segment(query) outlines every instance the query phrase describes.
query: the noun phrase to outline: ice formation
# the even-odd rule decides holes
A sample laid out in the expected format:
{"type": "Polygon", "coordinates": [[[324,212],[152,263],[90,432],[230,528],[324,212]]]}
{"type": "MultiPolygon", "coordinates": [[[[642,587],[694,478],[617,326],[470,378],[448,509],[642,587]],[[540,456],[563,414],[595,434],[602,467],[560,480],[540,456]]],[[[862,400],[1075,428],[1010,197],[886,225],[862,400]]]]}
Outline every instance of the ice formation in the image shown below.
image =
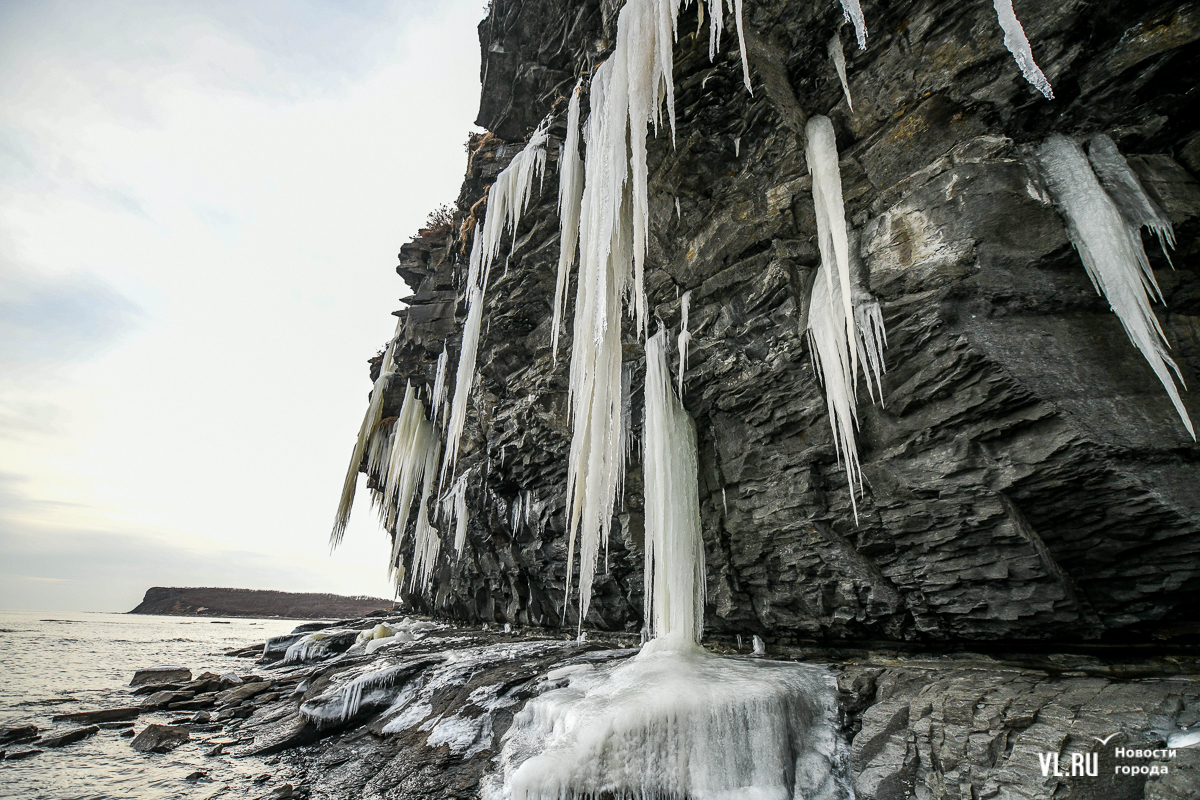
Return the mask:
{"type": "Polygon", "coordinates": [[[556,362],[559,337],[566,300],[566,290],[570,271],[575,261],[579,238],[580,211],[583,188],[583,160],[579,154],[580,136],[580,99],[582,84],[581,79],[573,90],[568,106],[567,133],[559,155],[559,179],[560,251],[553,308],[552,335],[552,360],[556,362]]]}
{"type": "MultiPolygon", "coordinates": [[[[664,103],[673,140],[675,129],[673,67],[679,0],[628,0],[619,13],[614,53],[597,69],[591,81],[589,117],[586,128],[579,230],[579,269],[570,371],[570,400],[573,429],[568,468],[568,563],[573,566],[577,540],[579,544],[579,624],[587,615],[599,548],[606,543],[622,479],[627,440],[622,422],[621,367],[621,300],[628,297],[639,336],[646,334],[644,272],[649,214],[646,143],[649,124],[659,127],[664,103]]],[[[714,57],[723,24],[723,0],[710,0],[710,57],[714,57]]],[[[731,2],[738,24],[741,41],[741,2],[731,2]]],[[[743,57],[744,78],[749,86],[748,65],[743,57]]],[[[569,597],[573,572],[569,566],[567,592],[569,597]]]]}
{"type": "Polygon", "coordinates": [[[865,49],[866,45],[867,31],[864,15],[859,0],[841,0],[842,5],[846,21],[851,22],[855,30],[856,38],[860,49],[865,49]]]}
{"type": "Polygon", "coordinates": [[[1022,26],[1015,14],[1011,0],[992,0],[999,22],[1004,34],[1004,43],[1016,62],[1026,80],[1048,99],[1054,99],[1053,90],[1045,76],[1034,60],[1030,44],[1022,26]]]}
{"type": "Polygon", "coordinates": [[[825,387],[826,400],[838,461],[844,464],[850,489],[852,508],[857,519],[856,499],[861,486],[861,480],[855,434],[856,421],[855,372],[851,356],[856,351],[857,335],[848,340],[844,331],[845,313],[839,284],[827,278],[829,264],[821,263],[814,280],[810,300],[808,323],[808,335],[812,359],[825,387]]]}
{"type": "Polygon", "coordinates": [[[869,395],[874,401],[883,405],[882,375],[885,370],[883,351],[886,346],[886,333],[881,308],[877,300],[866,292],[859,292],[855,299],[854,308],[859,356],[869,395]]]}
{"type": "Polygon", "coordinates": [[[806,158],[811,178],[821,260],[829,297],[842,303],[843,312],[838,318],[844,325],[846,342],[850,357],[849,376],[853,380],[857,366],[857,348],[850,345],[855,339],[850,280],[849,247],[841,185],[838,154],[833,124],[827,116],[815,115],[806,124],[806,158]],[[835,280],[839,284],[836,292],[834,286],[835,280]]]}
{"type": "Polygon", "coordinates": [[[415,387],[410,384],[407,388],[399,416],[394,424],[393,440],[386,473],[376,478],[384,487],[380,500],[379,514],[383,527],[394,535],[390,567],[394,572],[400,570],[400,550],[416,488],[426,470],[430,449],[437,446],[432,423],[425,418],[424,404],[417,396],[415,387]]]}
{"type": "Polygon", "coordinates": [[[345,479],[331,535],[331,545],[336,546],[342,541],[352,508],[358,477],[359,469],[366,449],[381,419],[382,408],[385,392],[395,370],[393,356],[395,345],[401,333],[402,322],[398,322],[394,336],[386,347],[379,374],[373,387],[370,401],[359,432],[345,479]]]}
{"type": "Polygon", "coordinates": [[[684,375],[687,363],[688,348],[692,338],[689,329],[689,315],[691,295],[690,289],[681,296],[681,327],[677,341],[679,353],[678,384],[678,395],[682,399],[683,391],[684,375]]]}
{"type": "Polygon", "coordinates": [[[1097,134],[1089,141],[1088,156],[1094,172],[1105,190],[1116,204],[1130,229],[1130,235],[1138,249],[1139,260],[1145,271],[1150,269],[1141,241],[1140,228],[1145,227],[1156,235],[1163,253],[1170,260],[1168,246],[1173,249],[1176,244],[1172,225],[1168,216],[1147,194],[1140,180],[1130,167],[1111,138],[1104,134],[1097,134]]]}
{"type": "MultiPolygon", "coordinates": [[[[441,543],[437,529],[433,527],[429,512],[430,501],[434,499],[434,480],[441,451],[441,442],[431,435],[431,440],[427,448],[423,480],[423,487],[414,534],[414,550],[412,564],[410,588],[428,588],[441,543]]],[[[396,531],[399,539],[400,532],[396,531]]]]}
{"type": "Polygon", "coordinates": [[[654,637],[682,637],[689,642],[699,642],[702,632],[705,583],[703,548],[699,511],[697,450],[695,424],[672,389],[667,363],[665,331],[660,331],[646,341],[645,413],[643,433],[645,496],[644,614],[646,630],[654,637]]]}
{"type": "Polygon", "coordinates": [[[838,75],[848,107],[852,112],[853,106],[847,75],[847,66],[842,45],[840,33],[835,33],[828,43],[828,51],[832,62],[838,75]]]}
{"type": "Polygon", "coordinates": [[[533,181],[544,174],[548,136],[548,121],[544,121],[534,132],[526,145],[498,175],[488,193],[488,206],[482,223],[476,225],[469,263],[466,293],[468,313],[463,332],[446,441],[446,457],[442,464],[441,479],[442,485],[453,474],[465,421],[468,398],[475,378],[475,365],[482,320],[483,301],[492,263],[499,252],[502,236],[506,230],[515,231],[531,197],[533,181]]]}
{"type": "Polygon", "coordinates": [[[1178,368],[1168,353],[1165,335],[1151,307],[1151,297],[1160,293],[1141,246],[1139,226],[1129,224],[1116,204],[1101,184],[1079,145],[1061,134],[1049,136],[1038,152],[1038,161],[1049,189],[1067,222],[1067,231],[1095,288],[1107,299],[1133,344],[1142,354],[1165,389],[1188,432],[1195,440],[1196,434],[1170,372],[1183,383],[1178,368]]]}
{"type": "Polygon", "coordinates": [[[695,800],[827,800],[850,796],[843,747],[837,734],[837,690],[832,676],[823,668],[800,664],[715,656],[697,647],[660,649],[653,641],[626,663],[566,667],[555,679],[568,681],[568,686],[546,692],[528,702],[506,734],[500,762],[504,782],[483,794],[492,800],[558,800],[562,798],[608,796],[646,800],[683,796],[695,800]]]}
{"type": "Polygon", "coordinates": [[[447,418],[443,411],[445,400],[446,378],[448,358],[448,345],[444,343],[443,350],[438,359],[436,367],[435,380],[431,398],[431,419],[436,424],[440,415],[444,428],[447,418]]]}
{"type": "Polygon", "coordinates": [[[466,538],[469,515],[466,503],[466,493],[468,486],[468,479],[471,473],[468,471],[461,474],[452,487],[443,497],[441,501],[443,519],[455,525],[454,550],[457,557],[461,557],[466,538]]]}

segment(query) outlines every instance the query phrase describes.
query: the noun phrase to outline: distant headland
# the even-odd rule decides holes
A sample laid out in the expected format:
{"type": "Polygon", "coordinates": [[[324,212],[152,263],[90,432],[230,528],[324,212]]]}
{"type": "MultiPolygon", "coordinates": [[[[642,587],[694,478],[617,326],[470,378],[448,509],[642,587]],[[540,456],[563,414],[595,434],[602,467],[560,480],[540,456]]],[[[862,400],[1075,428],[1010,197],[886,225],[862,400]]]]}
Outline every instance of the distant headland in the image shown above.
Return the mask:
{"type": "Polygon", "coordinates": [[[390,609],[395,605],[395,601],[365,596],[346,596],[318,593],[295,593],[278,591],[229,588],[183,588],[153,587],[148,589],[142,602],[129,613],[140,614],[221,617],[247,617],[260,618],[275,617],[301,619],[332,619],[360,617],[374,611],[390,609]]]}

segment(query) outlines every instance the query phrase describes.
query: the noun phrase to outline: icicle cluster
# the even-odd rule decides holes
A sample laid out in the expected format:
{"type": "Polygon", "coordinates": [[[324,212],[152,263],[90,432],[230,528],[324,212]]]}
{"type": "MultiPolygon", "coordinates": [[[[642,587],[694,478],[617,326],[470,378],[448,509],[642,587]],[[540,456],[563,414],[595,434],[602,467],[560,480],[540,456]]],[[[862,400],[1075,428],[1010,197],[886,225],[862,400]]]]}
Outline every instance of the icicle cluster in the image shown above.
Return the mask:
{"type": "MultiPolygon", "coordinates": [[[[568,470],[568,554],[573,566],[577,540],[580,554],[579,623],[586,617],[600,547],[607,544],[612,515],[623,478],[626,436],[622,423],[621,366],[621,300],[629,299],[639,336],[646,333],[644,274],[649,214],[646,144],[649,125],[660,127],[664,103],[672,136],[675,130],[673,59],[680,0],[628,0],[619,14],[614,52],[592,76],[578,223],[579,268],[570,372],[570,394],[573,431],[568,470]]],[[[575,240],[573,204],[577,165],[566,166],[573,154],[568,151],[560,183],[564,243],[575,240]]],[[[714,56],[723,25],[723,0],[710,0],[710,58],[714,56]]],[[[565,287],[572,252],[560,270],[558,285],[565,287]]],[[[741,42],[741,0],[732,3],[741,42]]],[[[743,45],[743,69],[747,87],[750,79],[743,45]]],[[[569,568],[567,592],[569,597],[572,574],[569,568]]]]}
{"type": "Polygon", "coordinates": [[[573,91],[568,105],[567,134],[561,149],[559,159],[559,213],[561,221],[560,251],[553,308],[552,337],[552,360],[556,362],[559,336],[566,299],[566,291],[569,273],[574,264],[578,245],[580,213],[583,190],[583,161],[579,153],[580,135],[580,97],[583,83],[581,79],[573,91]]]}
{"type": "Polygon", "coordinates": [[[381,419],[383,399],[387,388],[395,371],[395,366],[393,357],[395,345],[401,333],[401,323],[398,322],[395,334],[386,347],[379,374],[373,387],[367,411],[362,422],[345,479],[331,536],[331,544],[336,547],[342,540],[350,515],[354,499],[360,465],[367,447],[381,419]]]}
{"type": "Polygon", "coordinates": [[[887,343],[880,306],[866,290],[852,290],[848,231],[845,218],[834,130],[829,118],[814,115],[807,125],[807,156],[812,182],[821,263],[814,280],[809,304],[808,334],[814,366],[822,378],[837,457],[845,466],[854,515],[857,520],[857,496],[861,490],[862,478],[856,443],[857,409],[856,395],[858,362],[862,362],[869,394],[882,402],[883,350],[887,343]]]}
{"type": "Polygon", "coordinates": [[[702,635],[705,577],[698,490],[698,463],[695,424],[672,389],[667,363],[665,331],[659,331],[646,342],[645,415],[643,428],[645,497],[644,613],[646,630],[652,637],[674,637],[696,645],[702,635]]]}
{"type": "Polygon", "coordinates": [[[548,119],[534,131],[524,148],[497,177],[488,193],[488,206],[483,222],[476,226],[469,264],[466,292],[468,313],[463,332],[447,434],[446,457],[442,464],[441,483],[453,474],[465,421],[468,398],[475,379],[476,354],[480,335],[485,292],[492,263],[498,254],[504,230],[515,231],[531,197],[533,181],[544,174],[548,136],[548,119]]]}
{"type": "Polygon", "coordinates": [[[1133,344],[1140,351],[1167,392],[1179,416],[1193,439],[1197,436],[1170,372],[1183,384],[1178,367],[1168,353],[1165,335],[1151,307],[1152,298],[1162,296],[1139,238],[1142,225],[1150,226],[1164,243],[1173,239],[1169,221],[1157,210],[1114,145],[1105,137],[1093,140],[1091,165],[1078,144],[1059,134],[1050,136],[1038,151],[1038,161],[1048,187],[1067,222],[1068,233],[1094,286],[1109,302],[1133,344]],[[1105,190],[1097,174],[1103,175],[1110,186],[1118,187],[1119,202],[1105,190]]]}

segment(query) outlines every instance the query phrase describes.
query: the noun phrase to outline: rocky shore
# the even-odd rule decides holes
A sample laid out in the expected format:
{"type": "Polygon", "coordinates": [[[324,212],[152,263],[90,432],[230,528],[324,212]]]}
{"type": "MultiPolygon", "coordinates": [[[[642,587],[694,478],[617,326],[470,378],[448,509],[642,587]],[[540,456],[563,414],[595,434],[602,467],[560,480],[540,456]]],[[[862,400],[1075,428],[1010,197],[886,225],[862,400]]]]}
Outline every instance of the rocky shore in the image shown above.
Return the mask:
{"type": "MultiPolygon", "coordinates": [[[[245,672],[194,675],[185,667],[154,667],[132,676],[127,705],[62,716],[74,728],[48,737],[29,724],[0,730],[0,745],[9,760],[54,757],[49,751],[106,731],[123,736],[148,758],[190,741],[200,743],[214,762],[260,757],[272,770],[238,782],[214,780],[219,768],[189,776],[204,797],[475,798],[498,789],[498,754],[513,720],[531,698],[566,684],[569,675],[608,667],[637,653],[638,641],[620,635],[582,641],[541,630],[468,629],[417,617],[378,615],[339,622],[303,624],[289,634],[230,653],[254,661],[245,672]],[[170,717],[163,723],[146,721],[164,713],[170,717]]],[[[735,642],[709,642],[709,650],[740,658],[802,661],[829,672],[839,688],[843,737],[856,796],[863,800],[958,797],[1182,800],[1200,793],[1200,659],[1189,656],[1085,655],[955,652],[924,655],[886,649],[784,649],[757,656],[735,642]]]]}

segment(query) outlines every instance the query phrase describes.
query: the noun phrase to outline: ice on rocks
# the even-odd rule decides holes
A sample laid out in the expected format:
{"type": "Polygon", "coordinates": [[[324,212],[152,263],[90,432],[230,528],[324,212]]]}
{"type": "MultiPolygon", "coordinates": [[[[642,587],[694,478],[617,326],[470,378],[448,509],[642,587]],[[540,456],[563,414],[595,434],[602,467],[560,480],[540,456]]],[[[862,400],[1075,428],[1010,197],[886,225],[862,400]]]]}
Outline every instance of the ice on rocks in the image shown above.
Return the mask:
{"type": "Polygon", "coordinates": [[[1079,145],[1065,136],[1054,134],[1038,150],[1038,162],[1049,190],[1067,223],[1067,231],[1094,286],[1108,301],[1135,347],[1140,351],[1163,386],[1189,434],[1195,439],[1196,434],[1171,374],[1182,382],[1178,367],[1168,353],[1165,335],[1151,307],[1151,297],[1159,294],[1157,284],[1142,249],[1138,225],[1129,223],[1097,177],[1079,145]]]}

